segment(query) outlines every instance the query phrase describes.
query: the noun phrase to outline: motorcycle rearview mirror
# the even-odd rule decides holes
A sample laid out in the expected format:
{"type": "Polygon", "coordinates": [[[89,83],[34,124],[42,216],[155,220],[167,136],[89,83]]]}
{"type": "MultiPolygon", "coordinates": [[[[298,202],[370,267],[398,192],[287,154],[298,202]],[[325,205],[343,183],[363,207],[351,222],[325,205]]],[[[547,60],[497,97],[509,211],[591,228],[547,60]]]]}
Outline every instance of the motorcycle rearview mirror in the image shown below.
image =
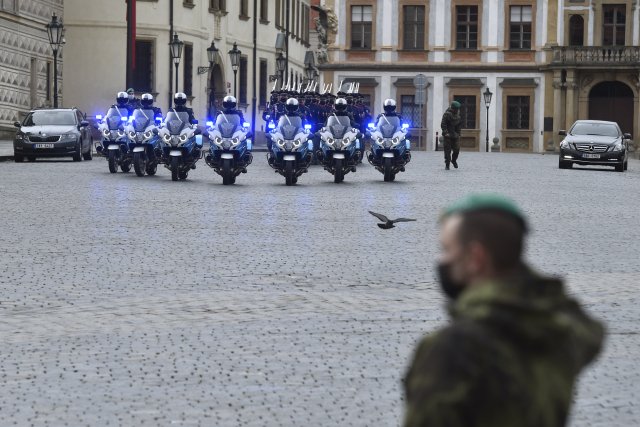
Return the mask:
{"type": "Polygon", "coordinates": [[[14,121],[14,127],[18,128],[22,127],[21,126],[20,122],[16,121],[15,123],[14,121]]]}
{"type": "Polygon", "coordinates": [[[625,139],[630,140],[632,139],[632,135],[629,133],[624,133],[624,135],[623,135],[625,139]]]}
{"type": "Polygon", "coordinates": [[[567,134],[566,130],[560,130],[558,133],[558,135],[562,136],[566,136],[567,134]]]}

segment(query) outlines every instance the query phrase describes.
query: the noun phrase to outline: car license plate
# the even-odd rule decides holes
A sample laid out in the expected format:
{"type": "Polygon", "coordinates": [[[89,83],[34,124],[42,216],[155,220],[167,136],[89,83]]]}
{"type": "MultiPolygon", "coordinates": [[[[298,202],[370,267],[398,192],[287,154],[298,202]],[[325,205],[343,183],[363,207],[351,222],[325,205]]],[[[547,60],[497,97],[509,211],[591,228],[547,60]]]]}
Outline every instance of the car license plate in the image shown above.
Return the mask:
{"type": "Polygon", "coordinates": [[[601,155],[599,154],[583,154],[583,157],[587,159],[597,159],[601,158],[601,155]]]}
{"type": "Polygon", "coordinates": [[[54,144],[47,143],[49,144],[35,144],[35,148],[38,149],[54,148],[54,144]]]}

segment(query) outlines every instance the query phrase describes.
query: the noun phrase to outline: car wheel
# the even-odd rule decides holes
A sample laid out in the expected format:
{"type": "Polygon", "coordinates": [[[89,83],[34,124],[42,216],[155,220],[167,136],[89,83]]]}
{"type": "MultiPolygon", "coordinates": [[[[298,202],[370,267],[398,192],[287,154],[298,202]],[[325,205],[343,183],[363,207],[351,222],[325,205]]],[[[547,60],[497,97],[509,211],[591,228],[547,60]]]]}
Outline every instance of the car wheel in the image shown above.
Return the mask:
{"type": "Polygon", "coordinates": [[[77,150],[75,154],[73,154],[73,161],[76,162],[80,162],[82,159],[82,145],[80,144],[77,148],[77,150]]]}
{"type": "Polygon", "coordinates": [[[623,162],[618,165],[615,166],[615,171],[618,172],[624,172],[625,169],[624,164],[623,162]]]}
{"type": "Polygon", "coordinates": [[[574,163],[560,160],[559,163],[559,168],[562,169],[571,169],[574,163]]]}
{"type": "Polygon", "coordinates": [[[20,163],[24,161],[24,156],[20,155],[14,155],[14,160],[16,163],[20,163]]]}
{"type": "Polygon", "coordinates": [[[89,146],[89,151],[88,149],[87,153],[84,153],[83,158],[88,161],[92,160],[93,156],[93,143],[92,141],[90,145],[89,146]]]}

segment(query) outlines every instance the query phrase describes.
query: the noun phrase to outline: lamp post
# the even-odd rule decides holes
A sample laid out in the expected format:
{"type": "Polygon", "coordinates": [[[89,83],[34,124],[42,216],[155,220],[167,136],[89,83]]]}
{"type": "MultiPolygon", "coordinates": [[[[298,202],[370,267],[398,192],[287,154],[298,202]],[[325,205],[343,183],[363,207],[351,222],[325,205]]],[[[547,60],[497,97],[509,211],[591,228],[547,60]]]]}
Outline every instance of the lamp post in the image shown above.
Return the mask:
{"type": "Polygon", "coordinates": [[[484,100],[486,107],[486,119],[487,117],[486,124],[486,152],[489,152],[489,109],[491,102],[492,96],[493,94],[489,89],[488,86],[483,94],[484,100]]]}
{"type": "Polygon", "coordinates": [[[234,74],[234,97],[238,98],[237,97],[237,72],[239,67],[241,52],[237,47],[237,43],[234,41],[233,47],[228,53],[230,57],[232,69],[234,74]]]}
{"type": "Polygon", "coordinates": [[[281,89],[284,85],[284,73],[286,66],[286,59],[283,54],[284,53],[280,52],[276,60],[276,69],[280,77],[280,87],[281,89]]]}
{"type": "Polygon", "coordinates": [[[64,44],[64,37],[65,29],[63,25],[62,19],[58,19],[57,15],[53,12],[51,21],[45,25],[46,27],[50,45],[53,51],[54,61],[54,108],[58,108],[58,76],[57,67],[58,51],[61,45],[64,44]]]}
{"type": "Polygon", "coordinates": [[[175,75],[175,92],[178,92],[178,71],[183,47],[184,43],[179,39],[177,33],[174,33],[171,42],[169,43],[170,47],[170,53],[174,63],[176,72],[175,75]]]}

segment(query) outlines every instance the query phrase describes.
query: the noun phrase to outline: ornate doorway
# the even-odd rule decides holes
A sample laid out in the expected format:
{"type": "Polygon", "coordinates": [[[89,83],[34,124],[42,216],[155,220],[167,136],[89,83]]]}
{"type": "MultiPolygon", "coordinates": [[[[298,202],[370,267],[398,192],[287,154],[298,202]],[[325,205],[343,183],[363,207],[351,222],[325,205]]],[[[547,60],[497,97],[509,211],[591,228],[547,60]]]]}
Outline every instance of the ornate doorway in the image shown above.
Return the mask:
{"type": "Polygon", "coordinates": [[[634,95],[632,89],[627,85],[618,81],[605,81],[593,86],[589,93],[589,119],[594,120],[604,120],[617,122],[623,132],[633,133],[634,129],[634,95]]]}

